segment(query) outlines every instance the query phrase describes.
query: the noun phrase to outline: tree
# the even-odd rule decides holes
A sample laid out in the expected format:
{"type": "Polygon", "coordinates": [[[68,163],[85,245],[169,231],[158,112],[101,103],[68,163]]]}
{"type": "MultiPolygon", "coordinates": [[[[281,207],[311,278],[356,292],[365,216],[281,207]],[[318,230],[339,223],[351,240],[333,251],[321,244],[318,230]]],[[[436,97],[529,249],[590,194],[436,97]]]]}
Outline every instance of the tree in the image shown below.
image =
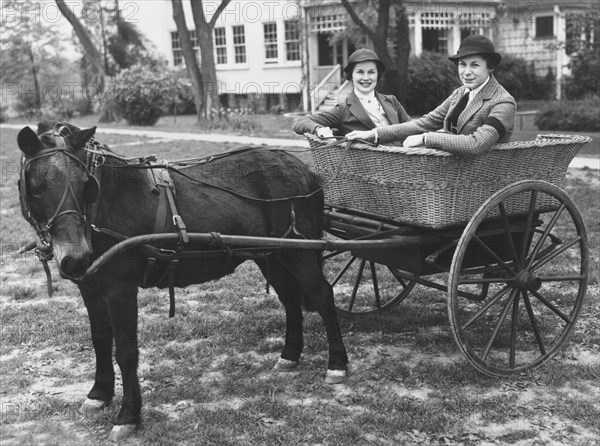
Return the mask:
{"type": "Polygon", "coordinates": [[[572,75],[567,84],[567,96],[571,99],[580,99],[589,96],[600,96],[600,80],[598,76],[600,69],[600,5],[596,3],[584,14],[572,14],[567,17],[567,38],[565,45],[567,53],[571,55],[571,61],[569,65],[572,75]]]}
{"type": "Polygon", "coordinates": [[[410,52],[409,27],[407,14],[402,0],[362,0],[352,3],[348,0],[341,0],[342,4],[355,24],[363,34],[369,38],[373,45],[375,51],[387,68],[383,78],[383,91],[401,98],[403,94],[403,90],[408,80],[408,67],[410,52]]]}
{"type": "Polygon", "coordinates": [[[198,120],[207,119],[212,119],[211,109],[217,105],[219,101],[212,35],[216,21],[221,13],[232,0],[221,0],[211,19],[207,22],[202,0],[194,0],[190,2],[194,24],[202,61],[201,67],[199,66],[196,58],[189,31],[186,24],[182,0],[171,0],[173,8],[173,17],[176,24],[181,44],[182,51],[188,72],[191,79],[195,98],[198,120]]]}
{"type": "Polygon", "coordinates": [[[31,0],[9,0],[4,2],[3,7],[5,12],[0,37],[0,53],[1,67],[0,76],[5,85],[9,83],[15,84],[21,93],[19,97],[19,106],[28,113],[40,114],[44,99],[43,83],[52,79],[52,73],[57,73],[65,62],[61,55],[63,47],[60,35],[50,26],[39,20],[35,15],[36,3],[31,0]],[[33,86],[32,91],[28,86],[33,86]]]}
{"type": "Polygon", "coordinates": [[[147,42],[134,24],[122,20],[118,0],[114,0],[103,2],[99,0],[83,0],[82,19],[78,18],[64,0],[54,0],[63,16],[69,21],[83,49],[83,57],[87,63],[84,69],[84,79],[95,86],[101,100],[101,111],[100,122],[110,122],[115,120],[115,114],[111,102],[114,98],[108,94],[110,79],[121,70],[140,63],[152,66],[157,62],[147,49],[147,42]]]}

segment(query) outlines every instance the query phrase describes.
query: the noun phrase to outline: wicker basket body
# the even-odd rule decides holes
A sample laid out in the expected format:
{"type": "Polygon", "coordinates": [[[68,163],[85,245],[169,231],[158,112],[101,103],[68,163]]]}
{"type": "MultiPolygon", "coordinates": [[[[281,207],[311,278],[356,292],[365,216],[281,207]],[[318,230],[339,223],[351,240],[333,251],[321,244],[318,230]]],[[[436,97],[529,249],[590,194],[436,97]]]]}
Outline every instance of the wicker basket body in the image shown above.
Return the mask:
{"type": "MultiPolygon", "coordinates": [[[[355,210],[407,224],[437,229],[467,222],[486,199],[505,186],[524,179],[546,180],[563,189],[568,165],[582,146],[591,140],[587,137],[564,135],[541,135],[534,141],[515,142],[498,145],[485,154],[471,158],[457,157],[446,152],[430,149],[404,149],[400,147],[372,146],[355,141],[349,149],[345,145],[324,147],[328,143],[311,135],[307,135],[317,171],[324,181],[326,202],[337,207],[355,210]]],[[[530,200],[514,201],[506,203],[507,213],[514,214],[526,212],[530,200]]],[[[553,207],[556,203],[537,203],[540,210],[553,207]]]]}

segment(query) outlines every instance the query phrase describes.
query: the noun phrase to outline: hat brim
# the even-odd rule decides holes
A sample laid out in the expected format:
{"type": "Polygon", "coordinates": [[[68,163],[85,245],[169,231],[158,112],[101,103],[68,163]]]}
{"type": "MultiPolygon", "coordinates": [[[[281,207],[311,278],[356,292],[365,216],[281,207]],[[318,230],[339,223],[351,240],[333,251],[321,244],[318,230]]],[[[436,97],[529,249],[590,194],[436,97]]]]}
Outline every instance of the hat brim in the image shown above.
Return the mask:
{"type": "Polygon", "coordinates": [[[468,52],[469,51],[454,55],[447,58],[454,62],[466,57],[476,55],[487,55],[492,57],[491,61],[492,61],[494,66],[498,66],[502,60],[502,56],[500,53],[494,52],[493,53],[489,52],[474,51],[468,52]]]}

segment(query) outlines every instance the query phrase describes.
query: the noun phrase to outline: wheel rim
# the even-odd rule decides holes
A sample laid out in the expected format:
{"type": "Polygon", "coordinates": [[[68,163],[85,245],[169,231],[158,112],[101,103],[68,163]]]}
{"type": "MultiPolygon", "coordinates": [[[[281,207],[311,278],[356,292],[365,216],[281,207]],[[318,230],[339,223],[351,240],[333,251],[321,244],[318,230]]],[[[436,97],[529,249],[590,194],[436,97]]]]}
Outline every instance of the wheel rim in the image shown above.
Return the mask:
{"type": "Polygon", "coordinates": [[[348,252],[335,251],[325,255],[323,269],[326,278],[333,287],[335,303],[338,314],[345,316],[357,316],[377,313],[391,309],[403,301],[408,295],[415,285],[415,282],[401,277],[399,270],[355,256],[348,252]]]}
{"type": "Polygon", "coordinates": [[[451,267],[448,300],[449,317],[456,342],[468,360],[481,371],[491,376],[504,376],[538,366],[550,359],[563,345],[578,319],[587,287],[588,273],[588,246],[586,229],[579,210],[565,192],[549,183],[538,181],[524,181],[512,185],[498,192],[482,205],[466,227],[456,249],[451,267]],[[470,268],[470,260],[482,253],[492,265],[486,268],[470,268]],[[516,221],[509,210],[515,207],[515,203],[525,201],[528,210],[516,221]],[[458,296],[459,291],[478,295],[484,287],[488,288],[481,299],[468,299],[458,296]]]}

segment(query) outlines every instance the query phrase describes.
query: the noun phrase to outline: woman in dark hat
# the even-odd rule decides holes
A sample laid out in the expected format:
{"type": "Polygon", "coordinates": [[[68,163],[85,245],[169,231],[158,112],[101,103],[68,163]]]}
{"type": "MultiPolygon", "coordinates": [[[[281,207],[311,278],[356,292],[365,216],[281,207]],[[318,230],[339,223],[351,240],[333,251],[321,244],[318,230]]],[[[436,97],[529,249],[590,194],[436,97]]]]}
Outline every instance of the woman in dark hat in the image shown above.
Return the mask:
{"type": "Polygon", "coordinates": [[[484,152],[497,143],[509,142],[513,132],[516,110],[516,101],[496,80],[492,73],[503,57],[495,51],[493,43],[486,37],[479,35],[472,35],[462,41],[457,54],[449,57],[457,66],[460,79],[463,85],[457,89],[436,109],[419,119],[406,123],[384,127],[366,131],[354,131],[346,135],[349,139],[357,139],[374,140],[381,143],[387,143],[404,140],[403,147],[411,147],[424,146],[443,150],[459,155],[473,155],[484,152]]]}
{"type": "Polygon", "coordinates": [[[354,89],[345,100],[341,101],[331,110],[300,118],[295,123],[293,129],[297,134],[312,133],[322,138],[334,136],[333,128],[340,135],[344,135],[353,130],[366,130],[381,126],[405,122],[411,119],[394,95],[384,95],[374,91],[381,79],[385,66],[379,59],[375,52],[369,49],[362,48],[352,53],[344,70],[345,77],[353,82],[354,89]]]}

